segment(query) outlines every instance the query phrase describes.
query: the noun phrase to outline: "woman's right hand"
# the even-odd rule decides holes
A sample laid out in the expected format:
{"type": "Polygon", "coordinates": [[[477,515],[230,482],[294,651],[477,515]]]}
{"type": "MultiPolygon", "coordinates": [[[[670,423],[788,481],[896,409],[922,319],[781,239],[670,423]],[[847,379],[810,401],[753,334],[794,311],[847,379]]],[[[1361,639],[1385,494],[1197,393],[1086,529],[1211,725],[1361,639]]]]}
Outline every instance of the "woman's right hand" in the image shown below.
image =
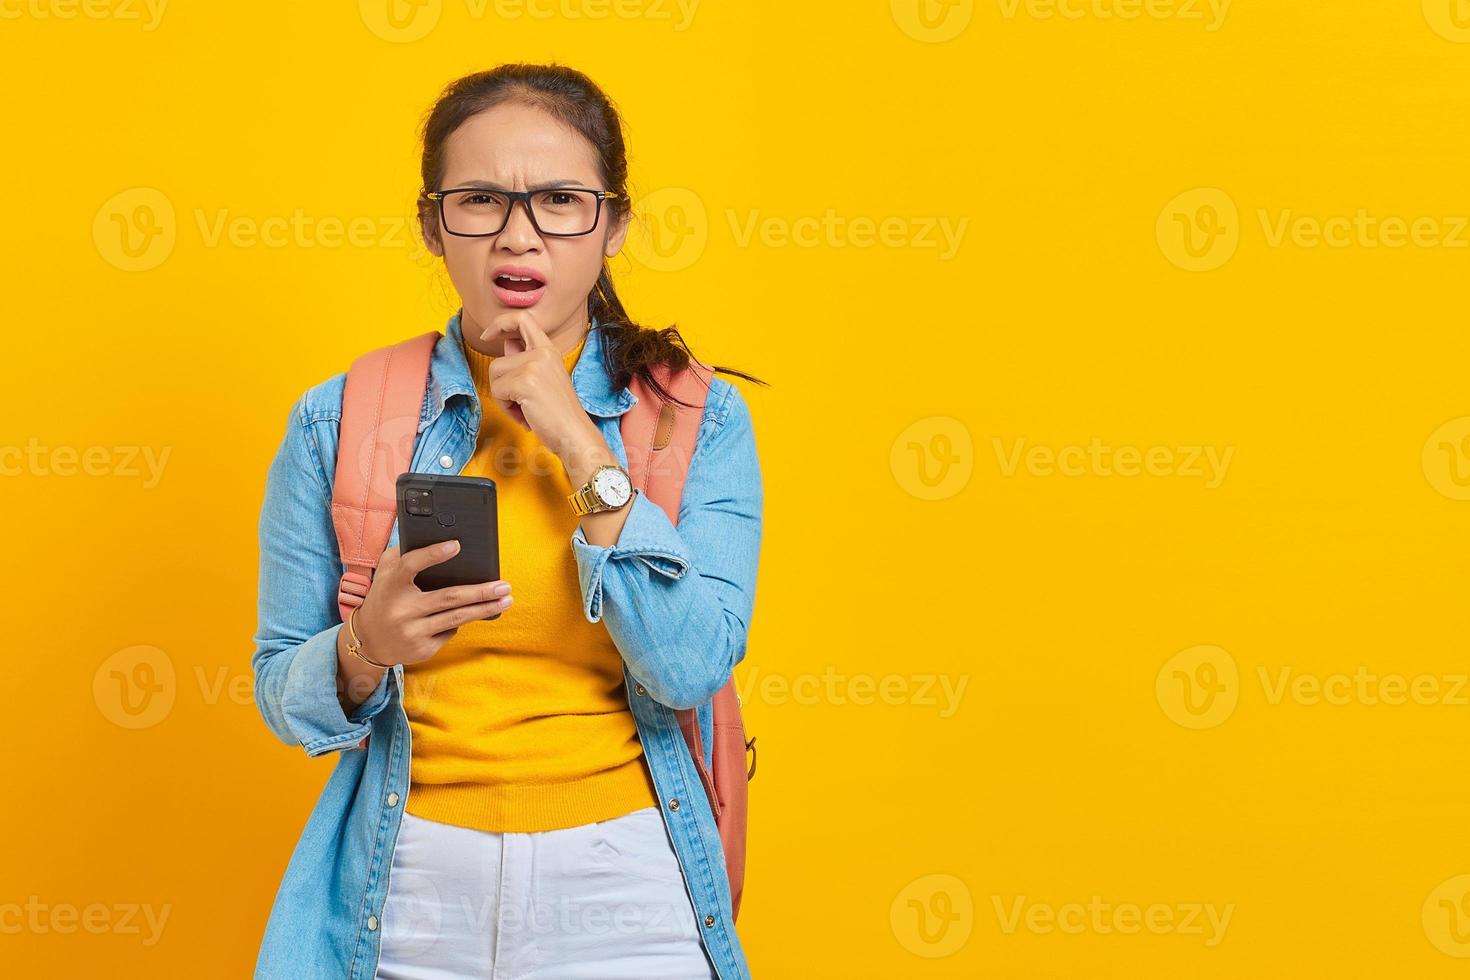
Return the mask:
{"type": "Polygon", "coordinates": [[[397,546],[387,549],[381,558],[369,590],[353,621],[364,655],[383,664],[415,664],[432,658],[462,625],[476,620],[497,618],[511,603],[510,584],[503,580],[422,591],[413,581],[420,571],[451,558],[459,549],[459,541],[450,541],[401,553],[397,546]]]}

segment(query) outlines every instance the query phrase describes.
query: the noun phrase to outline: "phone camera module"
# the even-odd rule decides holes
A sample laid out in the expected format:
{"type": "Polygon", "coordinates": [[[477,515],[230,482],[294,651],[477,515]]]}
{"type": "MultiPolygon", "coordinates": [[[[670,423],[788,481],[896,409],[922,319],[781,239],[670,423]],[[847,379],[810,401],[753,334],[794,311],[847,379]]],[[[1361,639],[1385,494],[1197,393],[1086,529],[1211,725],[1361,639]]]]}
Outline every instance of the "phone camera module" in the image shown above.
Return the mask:
{"type": "Polygon", "coordinates": [[[433,510],[432,491],[420,489],[411,489],[406,492],[405,498],[407,513],[412,516],[432,516],[433,510]]]}

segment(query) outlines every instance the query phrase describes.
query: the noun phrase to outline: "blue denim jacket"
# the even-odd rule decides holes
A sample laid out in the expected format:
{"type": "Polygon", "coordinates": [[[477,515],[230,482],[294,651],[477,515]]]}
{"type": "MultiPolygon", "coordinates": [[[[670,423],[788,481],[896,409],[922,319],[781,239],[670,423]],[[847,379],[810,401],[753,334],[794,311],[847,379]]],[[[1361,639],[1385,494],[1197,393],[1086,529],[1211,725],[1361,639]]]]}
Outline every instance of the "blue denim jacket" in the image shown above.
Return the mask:
{"type": "MultiPolygon", "coordinates": [[[[274,980],[371,980],[377,968],[382,910],[410,776],[410,727],[402,705],[405,668],[395,665],[351,716],[344,714],[337,695],[338,582],[342,571],[330,510],[345,373],[306,390],[291,410],[283,440],[268,471],[260,520],[259,616],[252,662],[257,706],[272,733],[312,757],[337,752],[336,764],[290,858],[267,924],[254,976],[274,980]]],[[[748,967],[733,922],[726,867],[715,821],[674,713],[697,706],[706,764],[712,750],[712,698],[744,656],[754,597],[762,523],[762,484],[751,417],[739,389],[715,375],[699,430],[676,527],[658,505],[637,493],[615,546],[590,545],[579,524],[571,538],[587,620],[604,622],[622,657],[629,702],[708,955],[720,980],[748,978],[748,967]]],[[[456,313],[434,350],[411,467],[414,472],[459,473],[474,451],[482,411],[462,349],[460,318],[456,313]]],[[[581,403],[626,467],[619,419],[636,401],[632,391],[614,388],[602,362],[603,339],[595,321],[570,378],[581,403]]],[[[396,523],[389,544],[399,543],[396,523]]]]}

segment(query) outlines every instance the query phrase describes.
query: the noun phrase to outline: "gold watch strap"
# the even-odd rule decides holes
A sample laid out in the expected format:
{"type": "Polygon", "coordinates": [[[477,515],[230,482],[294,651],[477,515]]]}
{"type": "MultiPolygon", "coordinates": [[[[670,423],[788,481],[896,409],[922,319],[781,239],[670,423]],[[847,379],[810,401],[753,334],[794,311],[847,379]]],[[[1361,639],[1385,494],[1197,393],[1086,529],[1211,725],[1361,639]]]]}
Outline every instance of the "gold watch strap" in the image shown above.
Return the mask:
{"type": "Polygon", "coordinates": [[[576,516],[584,516],[593,512],[593,504],[590,481],[581,488],[568,496],[568,500],[576,516]]]}

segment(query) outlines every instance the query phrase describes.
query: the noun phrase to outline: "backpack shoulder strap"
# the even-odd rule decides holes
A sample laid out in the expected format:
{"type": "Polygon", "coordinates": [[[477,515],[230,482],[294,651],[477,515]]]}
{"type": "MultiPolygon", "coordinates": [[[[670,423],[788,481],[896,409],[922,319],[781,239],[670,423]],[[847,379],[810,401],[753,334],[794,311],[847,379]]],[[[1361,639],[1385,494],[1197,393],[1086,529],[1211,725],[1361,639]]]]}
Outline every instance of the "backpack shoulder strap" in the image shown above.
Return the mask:
{"type": "MultiPolygon", "coordinates": [[[[638,400],[623,417],[620,426],[625,446],[631,483],[665,511],[671,523],[677,526],[681,500],[713,374],[711,367],[691,359],[689,368],[674,375],[665,364],[652,368],[661,385],[688,406],[662,400],[648,384],[636,375],[628,385],[638,400]]],[[[704,764],[697,709],[682,709],[674,713],[716,817],[720,816],[722,804],[711,769],[704,764]]],[[[719,696],[714,700],[717,708],[723,703],[719,696]]],[[[732,695],[734,687],[726,683],[732,695]]]]}
{"type": "MultiPolygon", "coordinates": [[[[681,500],[713,374],[711,367],[692,360],[689,368],[670,378],[667,368],[654,368],[660,384],[692,408],[663,401],[637,376],[628,385],[639,401],[623,416],[621,424],[631,482],[664,510],[673,524],[677,525],[681,500]]],[[[748,814],[748,781],[754,770],[746,768],[747,750],[753,749],[754,739],[745,740],[740,700],[732,675],[712,698],[713,748],[710,767],[705,765],[697,708],[675,710],[675,718],[717,824],[731,892],[732,915],[738,917],[743,894],[748,814]]]]}
{"type": "Polygon", "coordinates": [[[364,354],[353,361],[345,381],[331,511],[342,562],[346,567],[339,590],[338,607],[344,621],[353,607],[360,606],[370,586],[373,573],[388,543],[397,514],[396,479],[411,466],[432,354],[441,333],[433,331],[364,354]]]}
{"type": "Polygon", "coordinates": [[[658,365],[652,368],[660,384],[691,407],[663,401],[642,378],[635,376],[628,386],[638,401],[623,417],[620,427],[627,456],[630,482],[652,501],[662,507],[672,524],[677,525],[683,489],[707,398],[713,371],[706,365],[691,359],[689,368],[672,376],[668,366],[658,365]]]}

